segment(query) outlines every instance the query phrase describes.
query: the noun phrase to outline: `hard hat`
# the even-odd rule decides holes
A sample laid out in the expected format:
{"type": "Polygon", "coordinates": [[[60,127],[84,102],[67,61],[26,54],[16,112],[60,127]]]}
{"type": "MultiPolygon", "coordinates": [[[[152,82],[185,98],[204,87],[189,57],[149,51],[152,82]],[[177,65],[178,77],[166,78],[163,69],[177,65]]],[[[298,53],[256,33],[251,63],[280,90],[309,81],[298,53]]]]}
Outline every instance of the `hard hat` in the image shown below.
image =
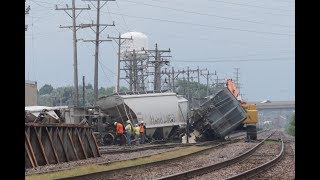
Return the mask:
{"type": "Polygon", "coordinates": [[[114,126],[116,126],[117,122],[114,122],[114,126]]]}
{"type": "Polygon", "coordinates": [[[141,123],[144,123],[142,120],[141,123]]]}
{"type": "Polygon", "coordinates": [[[125,122],[129,124],[130,122],[130,120],[128,120],[125,122]]]}

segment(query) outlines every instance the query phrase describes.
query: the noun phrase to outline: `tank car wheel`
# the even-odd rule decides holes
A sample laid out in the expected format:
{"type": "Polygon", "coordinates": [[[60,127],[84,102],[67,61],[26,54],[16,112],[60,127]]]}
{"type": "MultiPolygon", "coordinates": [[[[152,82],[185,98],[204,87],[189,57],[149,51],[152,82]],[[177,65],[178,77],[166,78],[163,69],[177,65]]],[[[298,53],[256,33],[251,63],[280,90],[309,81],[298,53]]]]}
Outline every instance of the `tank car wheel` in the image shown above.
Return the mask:
{"type": "Polygon", "coordinates": [[[115,141],[114,135],[111,133],[106,134],[103,138],[103,141],[104,145],[113,145],[114,143],[114,139],[115,141]]]}

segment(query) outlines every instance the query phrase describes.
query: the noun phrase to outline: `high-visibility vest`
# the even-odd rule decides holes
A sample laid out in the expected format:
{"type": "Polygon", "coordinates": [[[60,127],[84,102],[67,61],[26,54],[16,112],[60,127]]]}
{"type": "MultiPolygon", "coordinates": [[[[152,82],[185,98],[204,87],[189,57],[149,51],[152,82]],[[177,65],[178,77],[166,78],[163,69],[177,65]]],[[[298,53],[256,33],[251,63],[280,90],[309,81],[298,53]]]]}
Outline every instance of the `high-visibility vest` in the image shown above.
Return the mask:
{"type": "Polygon", "coordinates": [[[139,127],[135,127],[134,130],[135,134],[138,135],[140,134],[140,127],[138,126],[139,127]]]}
{"type": "Polygon", "coordinates": [[[145,129],[144,131],[144,125],[140,125],[140,130],[139,131],[140,133],[144,133],[145,129]]]}
{"type": "Polygon", "coordinates": [[[117,134],[123,134],[123,125],[121,123],[117,123],[116,130],[117,128],[117,134]]]}
{"type": "Polygon", "coordinates": [[[131,127],[132,127],[131,124],[127,124],[125,128],[126,132],[130,132],[131,133],[133,131],[131,127]]]}

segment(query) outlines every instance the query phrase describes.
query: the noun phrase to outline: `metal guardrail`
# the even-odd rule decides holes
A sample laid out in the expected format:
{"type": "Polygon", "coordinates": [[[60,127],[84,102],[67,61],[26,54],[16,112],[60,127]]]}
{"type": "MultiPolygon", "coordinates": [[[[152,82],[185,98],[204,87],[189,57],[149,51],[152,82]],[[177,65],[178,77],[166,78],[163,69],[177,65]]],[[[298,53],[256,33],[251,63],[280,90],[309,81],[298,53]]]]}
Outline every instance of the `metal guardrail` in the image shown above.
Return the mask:
{"type": "Polygon", "coordinates": [[[51,164],[55,164],[63,162],[67,162],[101,156],[97,145],[96,140],[91,127],[69,124],[49,124],[29,123],[25,123],[25,168],[34,168],[40,166],[51,164]]]}

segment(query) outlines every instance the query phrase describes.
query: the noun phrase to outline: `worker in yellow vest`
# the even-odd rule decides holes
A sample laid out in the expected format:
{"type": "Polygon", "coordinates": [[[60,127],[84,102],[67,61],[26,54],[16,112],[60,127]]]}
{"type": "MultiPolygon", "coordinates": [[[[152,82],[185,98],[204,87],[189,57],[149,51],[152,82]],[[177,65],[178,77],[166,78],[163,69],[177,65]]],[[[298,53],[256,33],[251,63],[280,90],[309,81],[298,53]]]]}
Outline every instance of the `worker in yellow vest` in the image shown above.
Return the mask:
{"type": "Polygon", "coordinates": [[[134,130],[134,134],[135,140],[134,140],[137,145],[141,143],[139,141],[140,131],[140,126],[139,128],[138,124],[135,124],[134,130]]]}
{"type": "Polygon", "coordinates": [[[131,145],[131,137],[133,133],[133,128],[131,124],[130,120],[127,120],[126,122],[127,124],[125,128],[126,132],[127,144],[130,145],[131,145]]]}

